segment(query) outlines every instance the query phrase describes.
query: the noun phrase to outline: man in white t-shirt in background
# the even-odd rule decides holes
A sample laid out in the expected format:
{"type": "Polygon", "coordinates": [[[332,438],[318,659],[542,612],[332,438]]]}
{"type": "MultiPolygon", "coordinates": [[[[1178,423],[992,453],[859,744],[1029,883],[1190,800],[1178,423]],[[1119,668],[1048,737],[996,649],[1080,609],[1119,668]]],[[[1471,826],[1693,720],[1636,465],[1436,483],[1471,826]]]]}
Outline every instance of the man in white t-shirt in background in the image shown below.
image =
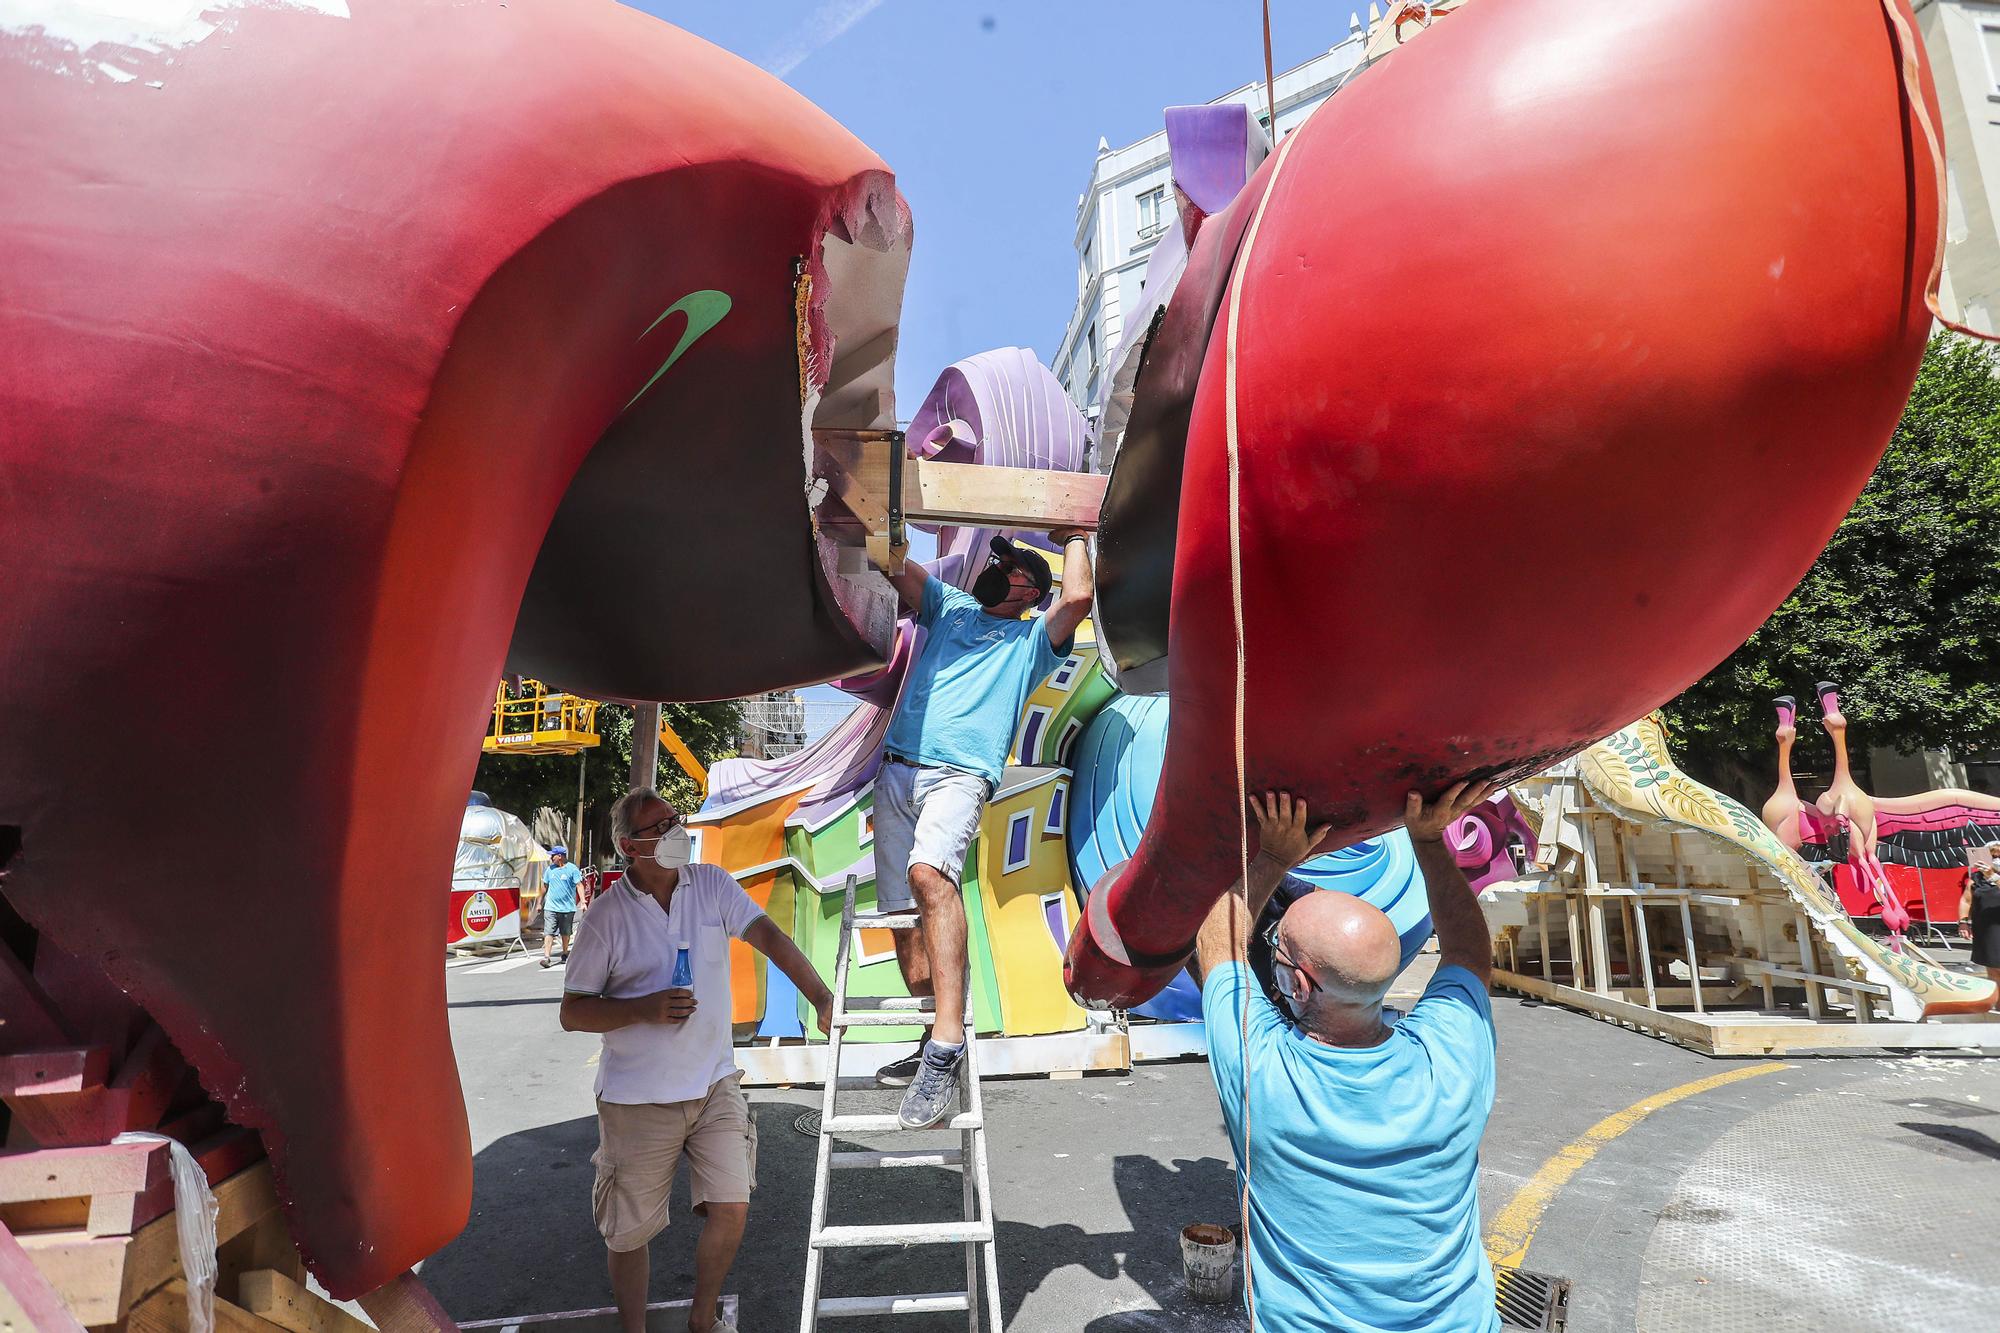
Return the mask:
{"type": "Polygon", "coordinates": [[[805,956],[725,870],[690,861],[690,838],[682,815],[650,788],[629,791],[611,812],[615,847],[631,861],[627,875],[596,897],[577,931],[559,1017],[563,1029],[603,1034],[596,1093],[600,1132],[593,1197],[594,1218],[606,1244],[614,1298],[625,1333],[644,1333],[649,1270],[648,1244],[665,1226],[674,1173],[684,1152],[691,1164],[693,1211],[703,1216],[689,1324],[690,1333],[736,1333],[717,1316],[722,1285],[742,1239],[755,1172],[756,1135],[732,1052],[730,940],[740,938],[777,966],[816,1010],[822,1033],[830,1027],[832,995],[805,956]],[[686,950],[691,985],[673,985],[681,951],[686,950]]]}

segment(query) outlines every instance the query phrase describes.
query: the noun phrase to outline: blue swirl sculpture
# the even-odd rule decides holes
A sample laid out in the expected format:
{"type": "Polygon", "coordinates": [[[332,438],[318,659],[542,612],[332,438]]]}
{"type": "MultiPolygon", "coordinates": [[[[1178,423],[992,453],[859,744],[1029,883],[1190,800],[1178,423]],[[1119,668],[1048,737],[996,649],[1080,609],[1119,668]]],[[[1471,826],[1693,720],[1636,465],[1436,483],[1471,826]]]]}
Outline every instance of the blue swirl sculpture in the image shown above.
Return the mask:
{"type": "MultiPolygon", "coordinates": [[[[1099,712],[1075,744],[1068,846],[1074,884],[1086,896],[1110,870],[1130,857],[1151,814],[1164,754],[1169,707],[1167,697],[1119,695],[1099,712]]],[[[1381,838],[1367,840],[1309,861],[1295,873],[1318,887],[1349,892],[1385,911],[1399,932],[1406,965],[1432,933],[1426,896],[1406,834],[1400,828],[1381,838]]],[[[1159,994],[1132,1012],[1159,1020],[1199,1019],[1200,995],[1184,973],[1159,994]]]]}

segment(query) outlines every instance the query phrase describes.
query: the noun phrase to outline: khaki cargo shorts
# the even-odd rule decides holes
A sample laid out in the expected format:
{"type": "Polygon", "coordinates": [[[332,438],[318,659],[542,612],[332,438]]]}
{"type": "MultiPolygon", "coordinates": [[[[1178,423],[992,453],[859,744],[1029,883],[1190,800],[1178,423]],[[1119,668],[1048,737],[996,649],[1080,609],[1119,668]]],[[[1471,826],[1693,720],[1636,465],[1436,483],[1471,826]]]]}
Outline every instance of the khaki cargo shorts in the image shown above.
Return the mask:
{"type": "Polygon", "coordinates": [[[703,1214],[708,1203],[747,1203],[754,1188],[757,1139],[739,1071],[716,1082],[703,1098],[664,1104],[626,1104],[597,1101],[601,1146],[592,1159],[597,1170],[592,1195],[595,1222],[609,1250],[622,1252],[642,1248],[668,1224],[668,1207],[674,1176],[684,1151],[690,1162],[693,1211],[703,1214]]]}

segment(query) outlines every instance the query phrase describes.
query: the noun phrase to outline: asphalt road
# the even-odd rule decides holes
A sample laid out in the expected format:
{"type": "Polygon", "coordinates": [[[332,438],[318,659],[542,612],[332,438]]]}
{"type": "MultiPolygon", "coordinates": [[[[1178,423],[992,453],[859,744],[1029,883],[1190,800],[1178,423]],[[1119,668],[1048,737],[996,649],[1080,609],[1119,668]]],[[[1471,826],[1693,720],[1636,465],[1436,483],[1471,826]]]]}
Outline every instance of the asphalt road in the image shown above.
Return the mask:
{"type": "MultiPolygon", "coordinates": [[[[1482,1150],[1481,1213],[1528,1243],[1521,1266],[1572,1280],[1570,1333],[1770,1329],[1992,1333],[2000,1313],[2000,1118],[2000,1059],[1946,1056],[1720,1061],[1557,1008],[1499,997],[1499,1098],[1482,1150]]],[[[1234,1219],[1234,1177],[1205,1063],[1144,1066],[1128,1075],[989,1081],[987,1092],[1005,1327],[1029,1330],[1242,1329],[1240,1309],[1193,1306],[1182,1293],[1177,1233],[1188,1222],[1234,1219]]],[[[474,1211],[464,1235],[424,1266],[424,1278],[454,1317],[471,1320],[608,1305],[602,1250],[589,1218],[596,1040],[557,1028],[560,973],[513,961],[452,965],[448,993],[476,1154],[474,1211]]],[[[739,1295],[745,1331],[797,1327],[815,1140],[792,1127],[800,1112],[818,1109],[817,1090],[756,1090],[760,1177],[747,1237],[727,1288],[739,1295]]],[[[922,1170],[839,1175],[832,1222],[940,1220],[960,1212],[957,1173],[922,1170]]],[[[837,1251],[827,1273],[829,1293],[946,1290],[964,1285],[956,1250],[837,1251]]],[[[695,1234],[682,1179],[670,1229],[654,1245],[653,1298],[686,1296],[695,1234]]],[[[963,1329],[963,1315],[901,1317],[897,1330],[963,1329]]],[[[891,1108],[892,1093],[861,1093],[851,1109],[891,1108]]]]}

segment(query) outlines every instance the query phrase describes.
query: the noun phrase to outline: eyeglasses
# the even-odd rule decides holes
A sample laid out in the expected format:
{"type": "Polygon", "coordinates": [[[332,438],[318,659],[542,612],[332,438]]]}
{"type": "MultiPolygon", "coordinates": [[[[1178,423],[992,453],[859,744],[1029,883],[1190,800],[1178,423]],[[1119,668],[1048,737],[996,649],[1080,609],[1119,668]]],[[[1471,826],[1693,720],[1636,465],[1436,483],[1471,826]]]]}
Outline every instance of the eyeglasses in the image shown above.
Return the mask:
{"type": "Polygon", "coordinates": [[[1305,976],[1308,987],[1314,991],[1323,989],[1308,969],[1306,969],[1285,951],[1279,941],[1282,917],[1267,929],[1264,938],[1270,949],[1275,963],[1293,968],[1305,976]]]}
{"type": "Polygon", "coordinates": [[[675,814],[644,828],[633,829],[628,836],[634,840],[662,837],[679,827],[685,822],[685,815],[675,814]]]}

